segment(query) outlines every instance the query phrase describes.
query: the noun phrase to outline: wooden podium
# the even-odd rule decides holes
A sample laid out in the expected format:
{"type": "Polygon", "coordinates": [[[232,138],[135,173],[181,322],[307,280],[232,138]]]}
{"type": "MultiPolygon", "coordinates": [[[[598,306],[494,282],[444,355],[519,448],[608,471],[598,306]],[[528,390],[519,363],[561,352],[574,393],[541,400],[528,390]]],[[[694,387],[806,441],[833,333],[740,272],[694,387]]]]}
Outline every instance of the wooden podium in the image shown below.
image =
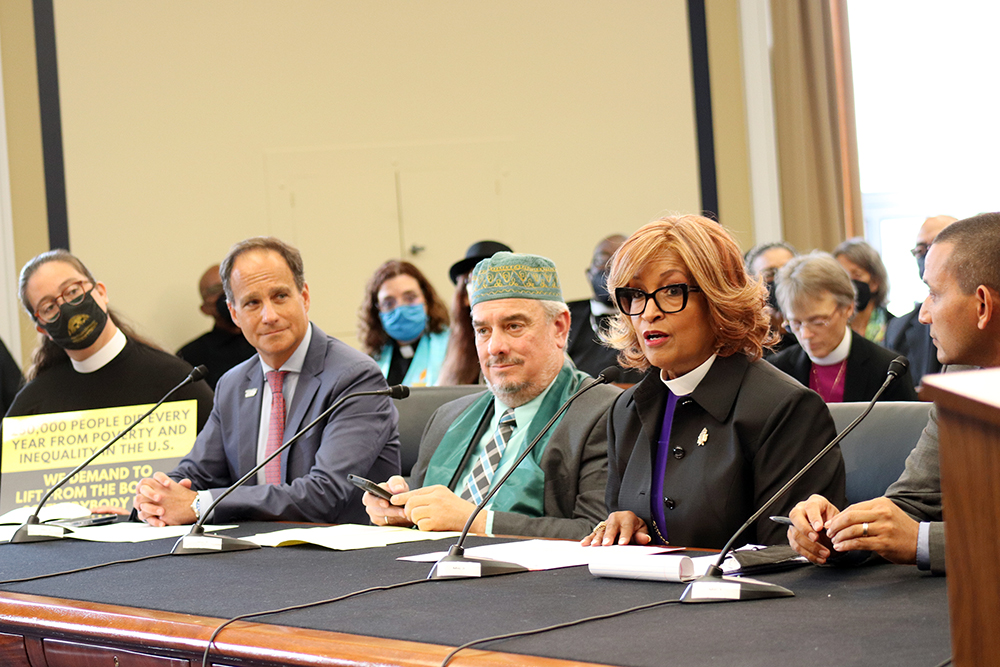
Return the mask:
{"type": "Polygon", "coordinates": [[[946,557],[953,663],[957,667],[978,667],[1000,664],[1000,509],[1000,368],[924,376],[921,397],[933,400],[937,406],[939,423],[942,500],[945,515],[946,557]]]}

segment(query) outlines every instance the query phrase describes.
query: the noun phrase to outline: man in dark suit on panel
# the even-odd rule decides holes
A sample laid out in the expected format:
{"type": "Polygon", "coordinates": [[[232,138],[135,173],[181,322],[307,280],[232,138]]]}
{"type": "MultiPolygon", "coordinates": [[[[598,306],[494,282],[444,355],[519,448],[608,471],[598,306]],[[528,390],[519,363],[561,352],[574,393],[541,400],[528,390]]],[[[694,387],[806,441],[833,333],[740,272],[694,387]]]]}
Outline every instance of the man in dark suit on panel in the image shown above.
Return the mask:
{"type": "MultiPolygon", "coordinates": [[[[936,350],[930,336],[930,327],[918,321],[922,304],[917,304],[911,312],[903,316],[892,319],[887,325],[885,341],[886,347],[906,356],[910,363],[909,370],[914,385],[919,385],[922,375],[940,372],[942,367],[937,360],[936,350]]],[[[915,247],[910,251],[916,260],[921,280],[923,277],[926,253],[937,234],[947,226],[956,221],[953,217],[942,215],[926,219],[918,231],[915,247]]]]}
{"type": "MultiPolygon", "coordinates": [[[[221,271],[230,313],[258,354],[225,374],[217,386],[213,412],[191,451],[169,475],[158,473],[140,481],[135,503],[140,518],[154,525],[191,523],[199,518],[216,496],[340,398],[355,392],[387,389],[386,382],[372,359],[326,334],[308,320],[310,297],[298,251],[273,237],[256,237],[236,244],[223,262],[221,271]]],[[[216,507],[211,519],[222,523],[238,520],[283,520],[317,522],[357,522],[365,519],[360,492],[346,479],[349,473],[382,479],[400,471],[396,410],[388,396],[364,396],[346,402],[302,438],[216,507]]]]}
{"type": "MultiPolygon", "coordinates": [[[[391,477],[383,486],[395,494],[390,503],[365,493],[364,500],[370,519],[377,525],[409,525],[424,530],[461,530],[496,478],[504,474],[566,400],[592,378],[567,362],[564,353],[570,318],[552,262],[539,256],[501,252],[479,263],[471,275],[469,291],[477,349],[483,375],[490,390],[445,404],[431,416],[422,438],[418,460],[409,478],[391,477]]],[[[474,533],[581,538],[607,514],[604,500],[607,477],[607,412],[620,390],[602,385],[581,395],[519,466],[472,525],[474,533]]]]}
{"type": "MultiPolygon", "coordinates": [[[[823,564],[832,552],[817,542],[819,529],[825,529],[836,551],[870,550],[895,563],[917,564],[919,568],[941,574],[945,572],[945,537],[943,520],[936,407],[931,407],[927,426],[906,461],[904,472],[888,489],[885,497],[855,504],[841,512],[825,498],[815,495],[797,505],[790,515],[794,524],[788,531],[788,539],[793,548],[813,562],[823,564]]],[[[937,358],[943,365],[964,364],[980,367],[1000,367],[1000,213],[989,213],[954,223],[939,233],[927,253],[924,281],[930,292],[920,311],[920,321],[930,326],[930,334],[937,348],[937,358]]]]}

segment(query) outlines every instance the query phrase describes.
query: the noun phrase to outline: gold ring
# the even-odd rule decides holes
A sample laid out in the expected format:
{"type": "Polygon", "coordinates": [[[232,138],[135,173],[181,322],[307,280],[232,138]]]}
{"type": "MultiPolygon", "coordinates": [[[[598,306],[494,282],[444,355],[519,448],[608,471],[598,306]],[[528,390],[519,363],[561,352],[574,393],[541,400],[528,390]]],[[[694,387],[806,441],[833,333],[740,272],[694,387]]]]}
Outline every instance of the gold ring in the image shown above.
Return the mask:
{"type": "Polygon", "coordinates": [[[606,528],[607,522],[603,520],[597,524],[593,530],[594,534],[595,533],[600,530],[604,530],[606,528]]]}
{"type": "Polygon", "coordinates": [[[869,526],[868,522],[864,522],[863,525],[863,531],[862,536],[864,537],[868,537],[869,535],[869,526]]]}

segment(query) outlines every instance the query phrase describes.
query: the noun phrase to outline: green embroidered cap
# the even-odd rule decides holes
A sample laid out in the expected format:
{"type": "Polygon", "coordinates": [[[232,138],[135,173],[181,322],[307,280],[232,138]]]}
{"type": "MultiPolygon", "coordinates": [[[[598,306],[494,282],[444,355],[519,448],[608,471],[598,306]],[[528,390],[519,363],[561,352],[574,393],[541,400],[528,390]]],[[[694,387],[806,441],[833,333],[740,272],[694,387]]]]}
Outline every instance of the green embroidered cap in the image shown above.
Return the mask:
{"type": "Polygon", "coordinates": [[[480,261],[472,272],[468,288],[471,305],[492,300],[512,298],[521,298],[564,302],[556,268],[552,261],[542,256],[507,252],[498,252],[490,258],[480,261]]]}

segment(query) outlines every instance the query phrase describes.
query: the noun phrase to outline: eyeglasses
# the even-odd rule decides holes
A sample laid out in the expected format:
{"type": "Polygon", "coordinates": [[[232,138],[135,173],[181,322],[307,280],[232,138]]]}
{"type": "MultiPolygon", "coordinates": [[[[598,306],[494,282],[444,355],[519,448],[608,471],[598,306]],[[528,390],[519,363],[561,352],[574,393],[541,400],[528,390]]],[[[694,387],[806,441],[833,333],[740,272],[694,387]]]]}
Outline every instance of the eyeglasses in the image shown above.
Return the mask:
{"type": "Polygon", "coordinates": [[[910,250],[910,252],[915,258],[925,256],[929,248],[929,245],[924,243],[917,243],[915,247],[910,250]]]}
{"type": "Polygon", "coordinates": [[[837,308],[829,316],[816,316],[804,321],[798,320],[787,320],[783,322],[783,326],[786,330],[790,330],[797,333],[803,328],[807,328],[814,332],[818,332],[831,326],[833,318],[841,308],[837,308]]]}
{"type": "Polygon", "coordinates": [[[77,305],[82,302],[85,296],[92,291],[96,285],[92,286],[88,291],[84,286],[88,281],[77,281],[66,287],[59,295],[54,298],[43,299],[37,306],[34,314],[37,320],[47,324],[54,322],[60,317],[60,313],[59,303],[66,303],[72,305],[77,305]]]}
{"type": "Polygon", "coordinates": [[[640,315],[645,311],[647,303],[651,298],[663,314],[670,314],[682,311],[687,306],[689,292],[701,292],[701,287],[681,283],[667,285],[657,289],[650,293],[636,288],[622,287],[615,290],[616,303],[621,312],[629,316],[640,315]]]}

